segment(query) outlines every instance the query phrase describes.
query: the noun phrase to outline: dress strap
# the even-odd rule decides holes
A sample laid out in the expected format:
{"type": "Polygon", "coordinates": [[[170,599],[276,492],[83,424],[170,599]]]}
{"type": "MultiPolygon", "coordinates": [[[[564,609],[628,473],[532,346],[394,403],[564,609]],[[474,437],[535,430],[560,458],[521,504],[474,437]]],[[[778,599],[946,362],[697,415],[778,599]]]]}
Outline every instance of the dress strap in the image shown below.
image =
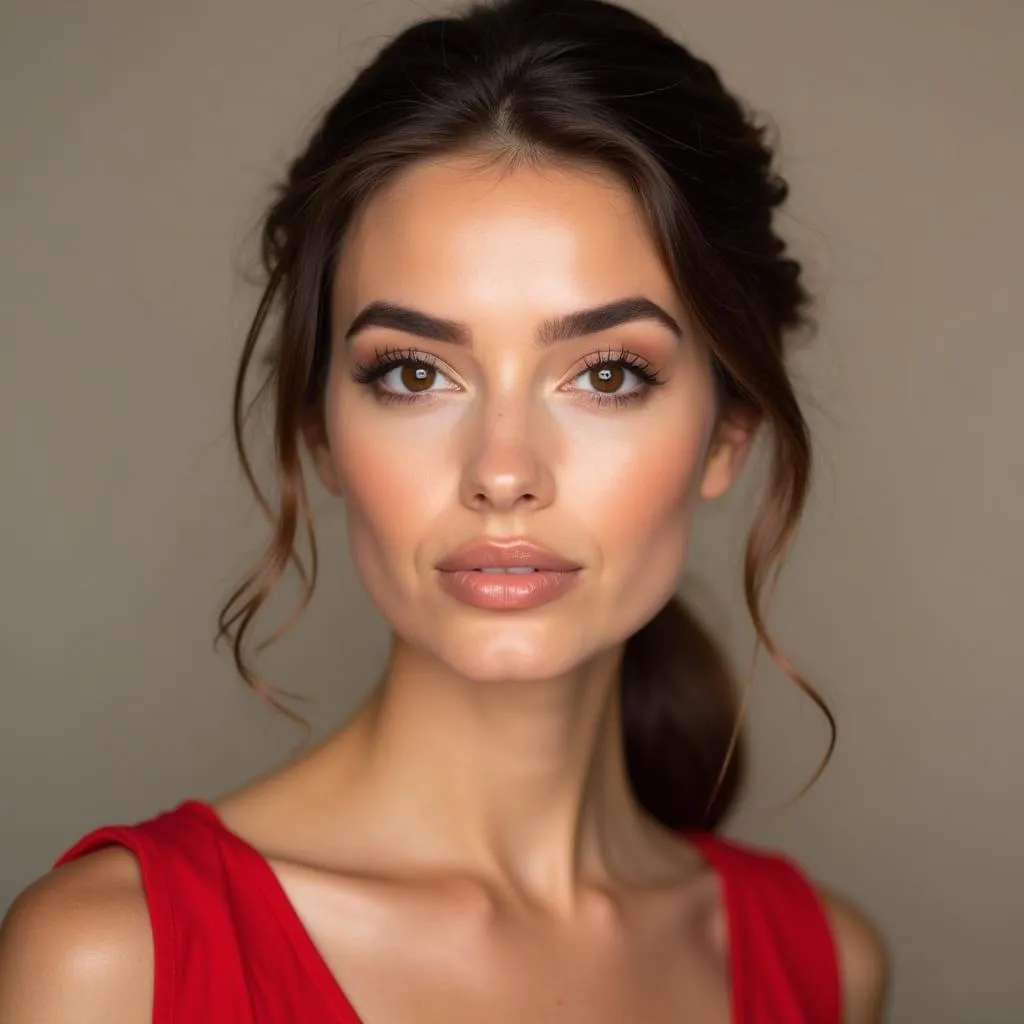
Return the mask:
{"type": "Polygon", "coordinates": [[[107,825],[85,835],[58,859],[57,867],[109,846],[128,848],[139,863],[153,935],[154,963],[153,1024],[181,1024],[214,1020],[228,1024],[250,1020],[247,965],[243,961],[234,899],[246,890],[243,865],[227,861],[201,805],[191,801],[135,825],[107,825]]]}
{"type": "Polygon", "coordinates": [[[190,799],[174,809],[133,825],[104,826],[83,837],[58,860],[57,867],[101,848],[117,845],[130,849],[140,866],[154,938],[154,1024],[280,1024],[286,1020],[311,1024],[358,1024],[358,1018],[297,916],[268,862],[252,847],[226,827],[211,806],[190,799]]]}
{"type": "Polygon", "coordinates": [[[785,856],[705,832],[683,832],[684,837],[694,844],[719,875],[722,883],[728,926],[734,1024],[841,1024],[842,1004],[837,952],[823,902],[810,879],[797,864],[785,856]]]}

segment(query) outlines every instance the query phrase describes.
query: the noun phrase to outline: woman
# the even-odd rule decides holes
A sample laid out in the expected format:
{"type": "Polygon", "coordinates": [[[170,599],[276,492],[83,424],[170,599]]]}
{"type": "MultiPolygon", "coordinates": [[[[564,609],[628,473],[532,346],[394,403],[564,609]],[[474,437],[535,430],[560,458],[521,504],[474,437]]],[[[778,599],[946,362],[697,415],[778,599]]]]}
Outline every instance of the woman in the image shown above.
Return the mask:
{"type": "Polygon", "coordinates": [[[134,827],[104,828],[84,838],[18,900],[5,922],[0,967],[2,1022],[429,1022],[857,1022],[880,1021],[888,971],[884,943],[867,918],[780,856],[713,836],[739,785],[738,711],[725,659],[675,596],[696,505],[732,485],[759,430],[772,441],[772,475],[747,551],[747,595],[759,637],[774,654],[759,612],[762,585],[795,527],[809,483],[810,443],[783,364],[785,336],[806,320],[807,293],[770,220],[787,193],[762,134],[708,66],[633,13],[593,0],[506,0],[410,27],[382,50],[329,111],[268,212],[262,243],[269,282],[243,353],[234,407],[244,467],[245,386],[263,331],[277,311],[266,394],[274,399],[278,485],[271,544],[220,620],[245,680],[273,698],[247,657],[249,626],[295,553],[300,520],[313,534],[299,452],[346,509],[351,554],[369,594],[394,628],[393,648],[381,682],[346,724],[303,757],[211,804],[191,801],[134,827]]]}

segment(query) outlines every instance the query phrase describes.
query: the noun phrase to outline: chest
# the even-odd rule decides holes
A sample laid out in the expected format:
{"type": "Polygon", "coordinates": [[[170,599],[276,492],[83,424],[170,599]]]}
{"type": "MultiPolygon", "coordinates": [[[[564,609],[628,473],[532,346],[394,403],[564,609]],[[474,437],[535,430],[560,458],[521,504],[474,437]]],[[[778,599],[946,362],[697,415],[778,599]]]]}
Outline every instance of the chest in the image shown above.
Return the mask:
{"type": "Polygon", "coordinates": [[[343,1001],[347,1024],[415,1024],[433,1020],[454,1024],[660,1024],[731,1024],[729,965],[716,936],[717,922],[713,893],[666,894],[660,899],[639,899],[628,905],[600,902],[569,925],[506,911],[486,899],[464,892],[378,892],[349,886],[326,891],[306,880],[285,875],[281,885],[316,953],[318,964],[343,1001]]]}

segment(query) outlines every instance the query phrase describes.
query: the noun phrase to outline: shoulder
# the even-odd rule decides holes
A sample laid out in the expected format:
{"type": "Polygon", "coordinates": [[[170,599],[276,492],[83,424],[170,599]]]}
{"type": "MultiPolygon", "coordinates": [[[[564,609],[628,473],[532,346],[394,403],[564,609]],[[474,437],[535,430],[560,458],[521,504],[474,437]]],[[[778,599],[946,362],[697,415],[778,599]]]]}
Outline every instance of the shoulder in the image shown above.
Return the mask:
{"type": "Polygon", "coordinates": [[[820,885],[816,888],[824,906],[837,949],[844,996],[844,1021],[848,1024],[881,1024],[884,1018],[885,1006],[891,979],[891,954],[885,938],[875,923],[860,909],[846,898],[820,885]]]}
{"type": "Polygon", "coordinates": [[[153,953],[151,927],[140,872],[134,857],[124,848],[110,848],[97,851],[54,870],[24,890],[9,909],[0,928],[0,1019],[6,1024],[46,1020],[61,1024],[138,1024],[152,1020],[153,953]]]}
{"type": "Polygon", "coordinates": [[[835,945],[843,1000],[843,1024],[882,1024],[891,980],[891,954],[885,939],[877,925],[855,904],[835,891],[819,884],[806,872],[800,863],[777,851],[749,845],[741,841],[716,839],[705,844],[720,861],[739,872],[749,873],[753,880],[769,889],[782,883],[783,888],[774,890],[787,897],[793,893],[792,882],[798,878],[801,892],[813,894],[824,915],[835,945]]]}

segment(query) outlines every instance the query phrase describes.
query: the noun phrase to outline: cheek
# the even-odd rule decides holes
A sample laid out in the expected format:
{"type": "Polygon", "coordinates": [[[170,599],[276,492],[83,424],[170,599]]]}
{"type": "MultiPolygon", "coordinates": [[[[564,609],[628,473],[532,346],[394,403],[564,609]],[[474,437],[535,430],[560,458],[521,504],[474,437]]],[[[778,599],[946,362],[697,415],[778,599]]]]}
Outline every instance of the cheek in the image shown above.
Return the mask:
{"type": "Polygon", "coordinates": [[[693,415],[652,418],[634,430],[581,432],[570,446],[561,485],[561,496],[578,510],[583,521],[590,523],[603,543],[613,540],[619,546],[655,542],[663,532],[677,532],[687,525],[698,497],[702,475],[706,425],[702,416],[693,415]]]}
{"type": "Polygon", "coordinates": [[[418,545],[429,532],[429,527],[450,510],[453,483],[438,456],[447,428],[424,417],[413,430],[401,413],[371,415],[359,407],[359,396],[351,401],[348,409],[334,414],[330,426],[332,453],[345,501],[353,556],[362,571],[369,571],[368,561],[391,560],[412,571],[418,545]]]}
{"type": "Polygon", "coordinates": [[[573,518],[587,530],[600,558],[600,576],[608,623],[618,623],[626,636],[651,618],[677,590],[685,561],[694,511],[699,498],[707,431],[703,403],[697,402],[684,408],[663,409],[664,414],[629,423],[623,416],[621,430],[606,430],[588,438],[579,435],[569,450],[559,495],[572,509],[573,518]]]}

